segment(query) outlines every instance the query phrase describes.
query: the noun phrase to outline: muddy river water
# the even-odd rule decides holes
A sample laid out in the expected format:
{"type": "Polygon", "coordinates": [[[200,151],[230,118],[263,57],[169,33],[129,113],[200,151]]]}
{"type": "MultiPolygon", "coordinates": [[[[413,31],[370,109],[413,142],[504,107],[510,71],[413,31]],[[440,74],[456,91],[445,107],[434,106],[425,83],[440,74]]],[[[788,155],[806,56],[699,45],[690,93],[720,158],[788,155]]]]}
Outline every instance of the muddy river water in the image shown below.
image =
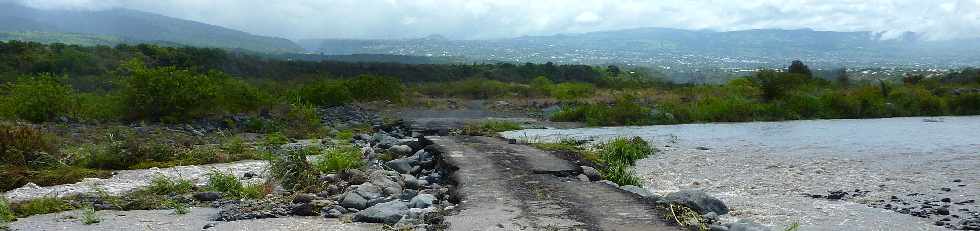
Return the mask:
{"type": "Polygon", "coordinates": [[[960,220],[976,218],[980,205],[970,202],[980,198],[980,116],[965,117],[919,117],[874,119],[698,124],[627,127],[565,129],[536,129],[504,132],[505,137],[537,142],[546,142],[566,138],[600,141],[623,136],[639,136],[654,143],[660,152],[637,163],[636,171],[645,181],[644,187],[659,194],[685,189],[702,189],[720,198],[734,209],[723,220],[749,219],[778,229],[798,222],[803,230],[942,230],[955,227],[960,220]],[[836,200],[825,199],[829,191],[855,192],[836,200]],[[934,211],[942,206],[949,214],[934,211]],[[928,211],[925,215],[916,216],[916,211],[928,211]]]}

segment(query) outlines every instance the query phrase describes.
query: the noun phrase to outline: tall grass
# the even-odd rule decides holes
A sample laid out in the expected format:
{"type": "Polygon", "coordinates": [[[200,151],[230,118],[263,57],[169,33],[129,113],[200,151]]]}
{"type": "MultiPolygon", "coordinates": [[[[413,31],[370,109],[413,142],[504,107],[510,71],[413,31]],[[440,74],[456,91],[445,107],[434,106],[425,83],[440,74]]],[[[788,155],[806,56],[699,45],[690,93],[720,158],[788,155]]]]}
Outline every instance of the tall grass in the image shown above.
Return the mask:
{"type": "Polygon", "coordinates": [[[522,129],[521,125],[515,122],[503,120],[495,120],[491,119],[478,122],[474,122],[468,123],[463,127],[462,132],[464,135],[485,136],[495,136],[497,133],[507,131],[518,130],[522,129]]]}
{"type": "Polygon", "coordinates": [[[319,159],[315,164],[316,169],[321,172],[330,173],[335,173],[350,169],[355,169],[364,165],[362,158],[361,150],[353,146],[345,145],[328,149],[322,154],[321,154],[319,159]]]}
{"type": "Polygon", "coordinates": [[[16,217],[9,203],[4,198],[0,198],[0,223],[4,223],[13,221],[16,217]]]}

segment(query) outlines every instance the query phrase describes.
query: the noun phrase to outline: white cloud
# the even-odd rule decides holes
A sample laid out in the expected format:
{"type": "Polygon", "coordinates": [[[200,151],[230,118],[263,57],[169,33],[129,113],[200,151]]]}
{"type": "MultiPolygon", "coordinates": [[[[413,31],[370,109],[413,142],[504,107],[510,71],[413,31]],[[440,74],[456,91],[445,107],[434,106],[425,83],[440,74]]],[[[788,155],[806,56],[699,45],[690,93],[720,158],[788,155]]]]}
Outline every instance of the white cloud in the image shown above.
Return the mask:
{"type": "Polygon", "coordinates": [[[963,38],[980,36],[980,0],[751,0],[540,0],[536,1],[512,0],[296,0],[273,3],[262,0],[1,0],[17,2],[37,8],[62,8],[84,10],[124,7],[239,29],[259,34],[298,38],[330,37],[335,38],[401,38],[440,34],[453,38],[473,39],[556,34],[642,27],[664,27],[690,29],[732,30],[766,28],[811,28],[819,30],[850,31],[864,30],[882,32],[887,35],[899,35],[906,31],[922,33],[928,38],[937,39],[963,38]]]}

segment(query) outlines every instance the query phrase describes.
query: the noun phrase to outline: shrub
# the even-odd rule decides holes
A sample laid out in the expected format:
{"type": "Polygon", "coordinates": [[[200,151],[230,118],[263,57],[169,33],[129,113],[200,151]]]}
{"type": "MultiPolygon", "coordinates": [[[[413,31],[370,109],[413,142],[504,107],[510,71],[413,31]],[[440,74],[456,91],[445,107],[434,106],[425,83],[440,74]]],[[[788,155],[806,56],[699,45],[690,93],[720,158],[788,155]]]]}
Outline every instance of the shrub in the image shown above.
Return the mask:
{"type": "Polygon", "coordinates": [[[284,135],[281,133],[276,132],[278,133],[275,133],[267,134],[264,138],[261,145],[268,148],[277,148],[285,144],[289,143],[289,139],[284,135]]]}
{"type": "Polygon", "coordinates": [[[947,110],[946,102],[941,98],[932,94],[932,93],[925,89],[917,86],[908,86],[904,87],[900,87],[893,91],[891,93],[888,97],[895,105],[897,108],[889,114],[896,116],[917,116],[924,115],[933,116],[946,114],[947,110]]]}
{"type": "Polygon", "coordinates": [[[346,85],[353,98],[359,101],[367,101],[384,100],[399,101],[403,90],[403,87],[400,81],[396,78],[371,75],[361,75],[357,77],[346,81],[346,85]]]}
{"type": "Polygon", "coordinates": [[[215,104],[219,90],[218,83],[225,76],[216,72],[205,74],[196,74],[190,71],[177,69],[176,67],[147,68],[138,62],[129,62],[127,66],[131,75],[122,80],[124,100],[133,119],[153,119],[168,122],[176,122],[199,117],[210,111],[215,104]]]}
{"type": "Polygon", "coordinates": [[[318,115],[314,106],[305,104],[297,104],[293,105],[290,105],[284,119],[286,126],[282,131],[287,137],[298,138],[316,138],[320,137],[325,133],[325,129],[322,125],[319,115],[318,115]]]}
{"type": "Polygon", "coordinates": [[[805,83],[808,79],[807,75],[788,73],[780,73],[770,70],[762,70],[764,71],[757,72],[752,79],[755,84],[761,88],[763,99],[767,100],[773,100],[785,96],[787,92],[788,92],[805,83]]]}
{"type": "Polygon", "coordinates": [[[303,85],[299,91],[299,94],[302,102],[321,106],[335,106],[347,104],[353,101],[354,97],[348,87],[342,81],[332,80],[322,80],[303,85]]]}
{"type": "Polygon", "coordinates": [[[215,171],[211,171],[213,172],[208,173],[208,181],[207,186],[208,190],[210,190],[221,193],[225,196],[239,198],[244,198],[244,185],[239,181],[237,177],[231,174],[215,171]]]}
{"type": "Polygon", "coordinates": [[[190,208],[184,203],[176,200],[168,200],[165,202],[165,206],[170,208],[174,210],[174,214],[178,215],[182,215],[186,214],[190,212],[190,208]]]}
{"type": "Polygon", "coordinates": [[[560,100],[570,101],[571,100],[576,100],[592,94],[593,94],[595,90],[593,85],[588,83],[581,83],[567,82],[555,85],[551,92],[552,96],[560,100]]]}
{"type": "Polygon", "coordinates": [[[708,96],[697,101],[687,105],[678,111],[672,112],[678,120],[684,122],[731,122],[750,121],[760,117],[764,109],[762,105],[744,97],[724,97],[708,96]]]}
{"type": "Polygon", "coordinates": [[[609,126],[632,125],[646,125],[654,122],[650,109],[635,102],[635,99],[631,96],[621,96],[613,105],[595,104],[582,104],[562,107],[561,110],[551,115],[550,119],[554,121],[565,122],[584,122],[591,126],[609,126]]]}
{"type": "Polygon", "coordinates": [[[287,151],[283,153],[273,154],[273,158],[270,160],[269,171],[272,178],[279,182],[286,190],[301,191],[311,188],[316,184],[318,173],[316,169],[306,160],[306,154],[302,151],[287,151]]]}
{"type": "Polygon", "coordinates": [[[40,122],[49,121],[58,116],[67,115],[69,108],[72,103],[72,99],[73,91],[71,87],[49,74],[40,74],[42,75],[21,78],[15,82],[7,84],[4,89],[6,93],[3,98],[0,104],[4,110],[9,110],[8,114],[12,114],[18,118],[34,122],[40,122]]]}
{"type": "Polygon", "coordinates": [[[273,99],[271,95],[255,86],[242,80],[229,77],[221,77],[217,87],[219,90],[216,100],[216,104],[222,108],[225,112],[234,113],[238,113],[254,111],[265,105],[270,105],[273,99]]]}
{"type": "Polygon", "coordinates": [[[335,173],[350,169],[355,169],[361,167],[363,164],[361,151],[354,146],[344,145],[345,146],[331,148],[325,151],[315,165],[318,171],[328,173],[335,173]]]}
{"type": "Polygon", "coordinates": [[[125,111],[122,95],[115,93],[102,94],[92,93],[78,93],[76,95],[74,104],[71,110],[71,114],[76,118],[83,120],[94,121],[115,121],[123,118],[125,111]]]}
{"type": "Polygon", "coordinates": [[[194,186],[192,182],[188,180],[184,179],[178,179],[175,181],[163,176],[157,176],[152,180],[150,185],[147,189],[155,194],[160,195],[178,195],[188,193],[192,191],[194,186]]]}
{"type": "Polygon", "coordinates": [[[468,123],[463,127],[462,132],[464,135],[483,136],[493,136],[500,132],[522,129],[521,125],[515,122],[502,120],[486,120],[481,122],[473,123],[468,123]]]}
{"type": "Polygon", "coordinates": [[[4,123],[0,123],[0,159],[5,164],[19,166],[42,167],[55,166],[60,162],[59,154],[54,136],[46,134],[39,130],[29,126],[22,126],[4,123]]]}
{"type": "Polygon", "coordinates": [[[533,94],[539,96],[548,96],[553,89],[554,88],[554,84],[551,80],[544,76],[538,76],[531,80],[530,84],[530,89],[533,94]]]}
{"type": "Polygon", "coordinates": [[[980,114],[980,93],[966,93],[968,94],[963,94],[952,96],[949,103],[951,110],[954,114],[961,115],[976,115],[980,114]]]}
{"type": "Polygon", "coordinates": [[[50,197],[45,197],[18,203],[13,205],[13,210],[17,217],[26,217],[34,215],[54,213],[74,209],[68,202],[62,199],[50,197]]]}
{"type": "Polygon", "coordinates": [[[650,146],[646,141],[639,137],[634,137],[632,138],[616,138],[599,146],[599,157],[602,163],[610,164],[621,163],[632,166],[636,160],[645,158],[652,154],[654,150],[650,146]]]}

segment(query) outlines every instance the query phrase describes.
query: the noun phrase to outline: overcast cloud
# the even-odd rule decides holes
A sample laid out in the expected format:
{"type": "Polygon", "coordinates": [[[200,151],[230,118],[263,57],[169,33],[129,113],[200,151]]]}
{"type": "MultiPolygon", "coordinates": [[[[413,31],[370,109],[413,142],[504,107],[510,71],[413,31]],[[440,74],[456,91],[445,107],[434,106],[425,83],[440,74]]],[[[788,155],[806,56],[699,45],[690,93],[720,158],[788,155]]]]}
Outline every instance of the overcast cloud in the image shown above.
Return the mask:
{"type": "Polygon", "coordinates": [[[407,38],[438,34],[457,39],[479,39],[583,32],[641,27],[663,27],[689,29],[732,30],[767,28],[797,29],[804,28],[839,31],[878,31],[893,36],[908,31],[922,33],[932,39],[971,38],[980,37],[980,0],[735,0],[729,1],[707,0],[605,0],[601,1],[569,0],[298,0],[286,1],[240,0],[1,0],[18,2],[31,7],[64,9],[93,10],[121,7],[145,11],[233,28],[257,34],[290,38],[407,38]]]}

